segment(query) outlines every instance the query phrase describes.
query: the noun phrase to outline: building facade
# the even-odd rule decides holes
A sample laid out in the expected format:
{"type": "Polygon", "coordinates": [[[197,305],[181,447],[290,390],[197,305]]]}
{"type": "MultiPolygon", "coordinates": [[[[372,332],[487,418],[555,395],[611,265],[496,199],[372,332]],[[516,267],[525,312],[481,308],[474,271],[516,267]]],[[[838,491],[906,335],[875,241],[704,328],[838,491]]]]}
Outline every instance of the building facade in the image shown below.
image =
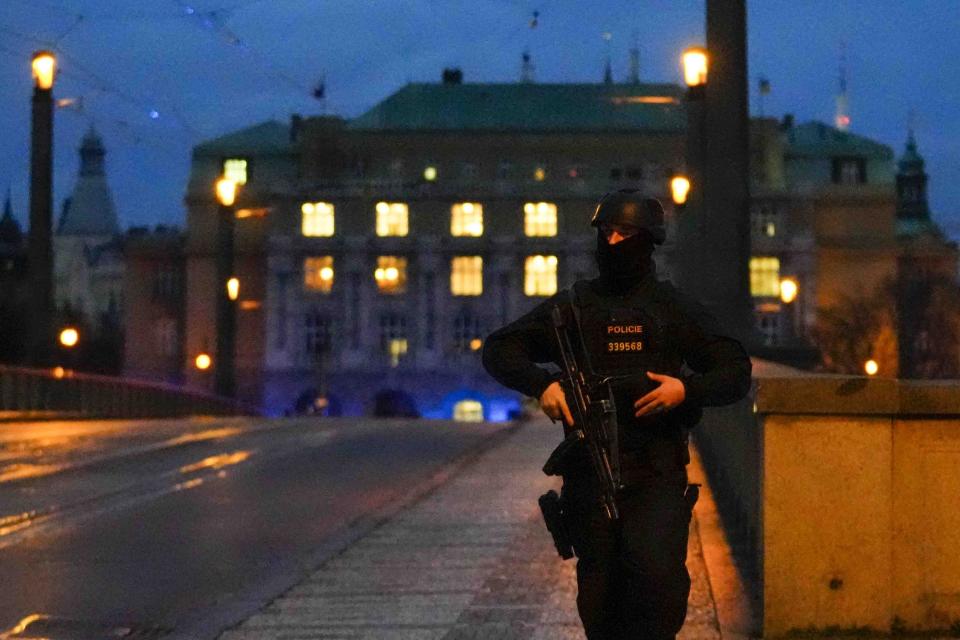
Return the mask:
{"type": "MultiPolygon", "coordinates": [[[[502,419],[519,406],[519,398],[490,381],[479,364],[483,336],[577,279],[594,277],[595,233],[588,223],[599,196],[616,188],[635,187],[659,197],[667,209],[667,241],[656,253],[661,278],[673,280],[676,210],[669,196],[670,177],[684,170],[686,120],[682,87],[666,84],[463,84],[457,74],[446,74],[443,84],[409,84],[356,119],[292,117],[290,123],[268,122],[196,146],[187,196],[185,348],[183,362],[190,385],[211,389],[211,374],[192,365],[197,354],[213,352],[215,342],[215,255],[218,208],[212,187],[224,173],[242,183],[236,210],[236,274],[239,279],[237,373],[239,395],[276,415],[295,408],[305,398],[322,397],[329,412],[369,414],[388,397],[405,396],[423,416],[502,419]]],[[[751,288],[764,355],[811,366],[817,358],[810,338],[819,308],[839,298],[839,292],[881,280],[898,269],[896,180],[890,148],[823,124],[760,119],[752,121],[751,288]],[[793,280],[797,296],[785,302],[782,281],[793,280]]]]}
{"type": "Polygon", "coordinates": [[[184,382],[185,263],[185,235],[177,228],[159,226],[152,230],[142,227],[130,229],[124,239],[124,326],[127,337],[124,343],[124,376],[180,384],[184,382]]]}

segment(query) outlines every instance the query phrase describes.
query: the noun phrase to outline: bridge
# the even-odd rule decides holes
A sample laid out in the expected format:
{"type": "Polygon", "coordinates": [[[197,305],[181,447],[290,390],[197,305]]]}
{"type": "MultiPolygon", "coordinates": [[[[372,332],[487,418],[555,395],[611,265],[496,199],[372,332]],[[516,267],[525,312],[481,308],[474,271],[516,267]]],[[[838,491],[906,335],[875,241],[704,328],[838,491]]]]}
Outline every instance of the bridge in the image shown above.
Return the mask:
{"type": "MultiPolygon", "coordinates": [[[[542,418],[500,424],[404,419],[324,418],[264,419],[237,403],[171,388],[61,371],[0,368],[0,397],[5,422],[0,425],[0,570],[6,582],[23,586],[0,594],[0,637],[114,637],[124,628],[143,637],[283,637],[278,628],[316,634],[363,628],[503,631],[505,610],[533,637],[578,637],[573,566],[554,556],[536,509],[536,496],[556,482],[538,470],[559,434],[542,418]]],[[[814,374],[755,359],[751,394],[733,406],[707,409],[695,435],[691,477],[706,484],[692,522],[688,565],[694,582],[684,637],[955,633],[960,617],[960,521],[960,381],[925,381],[814,374]]]]}

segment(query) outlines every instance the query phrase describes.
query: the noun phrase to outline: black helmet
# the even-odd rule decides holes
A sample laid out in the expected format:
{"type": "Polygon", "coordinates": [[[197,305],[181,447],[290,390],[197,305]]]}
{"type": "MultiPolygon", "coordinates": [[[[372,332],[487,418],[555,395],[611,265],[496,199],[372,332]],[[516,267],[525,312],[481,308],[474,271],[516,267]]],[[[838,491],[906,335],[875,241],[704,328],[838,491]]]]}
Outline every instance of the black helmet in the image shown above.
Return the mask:
{"type": "Polygon", "coordinates": [[[638,189],[622,189],[605,194],[598,204],[591,220],[591,225],[596,227],[603,222],[632,226],[647,231],[652,237],[655,244],[662,244],[665,240],[664,211],[660,202],[655,198],[644,196],[638,189]]]}

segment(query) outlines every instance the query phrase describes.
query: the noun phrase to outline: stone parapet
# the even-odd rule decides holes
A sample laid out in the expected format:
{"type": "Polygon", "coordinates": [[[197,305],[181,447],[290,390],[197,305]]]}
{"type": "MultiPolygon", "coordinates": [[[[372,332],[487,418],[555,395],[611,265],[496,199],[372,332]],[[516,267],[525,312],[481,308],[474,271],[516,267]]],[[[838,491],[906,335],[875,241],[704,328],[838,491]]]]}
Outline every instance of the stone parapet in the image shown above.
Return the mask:
{"type": "Polygon", "coordinates": [[[775,637],[802,631],[945,632],[960,625],[960,512],[955,508],[960,494],[960,381],[924,381],[811,374],[757,362],[752,393],[737,405],[707,410],[697,438],[726,519],[744,543],[743,561],[753,569],[762,597],[762,636],[775,637]]]}

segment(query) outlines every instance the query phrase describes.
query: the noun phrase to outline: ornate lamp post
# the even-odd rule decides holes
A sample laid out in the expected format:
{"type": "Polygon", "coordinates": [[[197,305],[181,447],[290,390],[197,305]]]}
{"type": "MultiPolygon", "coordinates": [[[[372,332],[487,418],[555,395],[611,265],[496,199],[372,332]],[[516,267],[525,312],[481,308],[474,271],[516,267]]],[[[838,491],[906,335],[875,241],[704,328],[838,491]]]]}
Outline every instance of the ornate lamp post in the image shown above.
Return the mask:
{"type": "Polygon", "coordinates": [[[46,366],[51,355],[53,296],[52,207],[53,98],[52,93],[56,70],[56,59],[50,51],[38,51],[33,56],[31,65],[34,84],[32,103],[30,173],[30,224],[28,244],[29,260],[31,342],[29,352],[33,365],[46,366]]]}
{"type": "Polygon", "coordinates": [[[216,347],[214,362],[214,389],[217,394],[226,397],[233,398],[235,394],[236,305],[239,294],[239,280],[234,277],[234,236],[235,216],[234,205],[238,186],[234,181],[224,177],[216,183],[216,192],[219,205],[218,212],[216,262],[216,347]]]}
{"type": "Polygon", "coordinates": [[[671,190],[678,212],[684,212],[677,220],[679,283],[682,289],[698,297],[702,296],[701,286],[703,281],[700,264],[704,255],[703,238],[705,229],[703,219],[705,212],[703,205],[703,195],[705,182],[703,165],[706,140],[705,96],[708,65],[707,51],[701,47],[691,47],[683,52],[681,59],[684,81],[687,86],[686,102],[687,126],[686,149],[686,175],[674,177],[671,183],[671,190]],[[691,191],[691,183],[697,187],[691,191]]]}

